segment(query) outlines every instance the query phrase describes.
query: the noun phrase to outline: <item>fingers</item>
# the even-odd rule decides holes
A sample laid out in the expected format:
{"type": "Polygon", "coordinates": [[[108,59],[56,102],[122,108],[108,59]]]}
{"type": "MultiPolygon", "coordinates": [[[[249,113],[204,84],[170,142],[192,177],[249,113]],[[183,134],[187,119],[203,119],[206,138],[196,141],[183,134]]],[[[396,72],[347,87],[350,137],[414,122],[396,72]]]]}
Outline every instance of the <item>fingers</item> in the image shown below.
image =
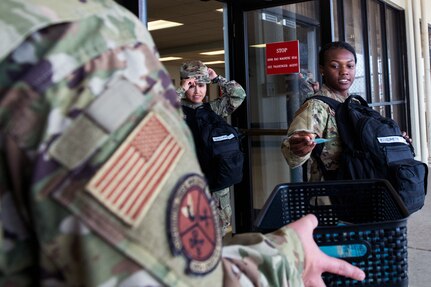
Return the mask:
{"type": "MultiPolygon", "coordinates": [[[[337,274],[343,276],[349,277],[355,280],[361,281],[365,279],[365,273],[360,269],[342,260],[337,259],[333,258],[329,258],[335,261],[335,263],[327,264],[328,268],[327,272],[337,274]]],[[[304,287],[324,287],[326,286],[321,276],[321,272],[316,272],[311,276],[307,276],[307,278],[304,278],[304,287]]]]}
{"type": "Polygon", "coordinates": [[[315,215],[309,214],[288,225],[291,228],[295,230],[299,237],[304,248],[305,262],[303,277],[304,285],[308,287],[321,287],[325,286],[321,278],[322,273],[327,272],[361,281],[365,279],[365,273],[360,269],[343,260],[331,257],[323,253],[319,248],[313,238],[313,231],[318,225],[318,220],[315,215]]]}
{"type": "Polygon", "coordinates": [[[295,132],[289,139],[289,143],[312,143],[313,139],[315,138],[315,134],[307,132],[302,131],[300,132],[295,132]]]}
{"type": "Polygon", "coordinates": [[[182,88],[187,91],[189,89],[195,86],[196,85],[195,82],[195,78],[186,78],[188,79],[183,79],[182,82],[182,88]]]}
{"type": "Polygon", "coordinates": [[[217,77],[217,73],[211,68],[208,68],[208,73],[210,80],[212,80],[217,77]]]}
{"type": "Polygon", "coordinates": [[[315,135],[307,132],[298,132],[294,134],[289,138],[289,143],[291,151],[296,155],[299,156],[304,156],[311,152],[313,148],[317,145],[313,142],[315,135]]]}
{"type": "Polygon", "coordinates": [[[412,140],[407,133],[408,132],[403,131],[402,133],[402,137],[409,143],[411,144],[412,142],[412,140]]]}
{"type": "Polygon", "coordinates": [[[340,259],[333,258],[328,256],[328,260],[325,267],[326,267],[324,271],[351,278],[356,280],[361,281],[365,279],[365,273],[359,268],[354,266],[347,262],[340,259]]]}

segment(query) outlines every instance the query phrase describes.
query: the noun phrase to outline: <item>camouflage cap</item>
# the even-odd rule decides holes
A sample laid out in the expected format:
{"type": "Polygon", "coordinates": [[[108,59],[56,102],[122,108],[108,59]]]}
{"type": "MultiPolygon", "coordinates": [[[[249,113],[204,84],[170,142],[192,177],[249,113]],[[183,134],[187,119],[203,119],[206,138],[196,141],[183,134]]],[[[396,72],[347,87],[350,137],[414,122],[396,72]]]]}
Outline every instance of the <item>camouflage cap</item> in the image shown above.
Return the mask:
{"type": "Polygon", "coordinates": [[[209,84],[211,81],[209,77],[208,68],[205,64],[198,60],[194,60],[189,62],[183,63],[183,64],[180,69],[180,77],[181,79],[192,78],[196,78],[197,83],[204,83],[209,84]]]}

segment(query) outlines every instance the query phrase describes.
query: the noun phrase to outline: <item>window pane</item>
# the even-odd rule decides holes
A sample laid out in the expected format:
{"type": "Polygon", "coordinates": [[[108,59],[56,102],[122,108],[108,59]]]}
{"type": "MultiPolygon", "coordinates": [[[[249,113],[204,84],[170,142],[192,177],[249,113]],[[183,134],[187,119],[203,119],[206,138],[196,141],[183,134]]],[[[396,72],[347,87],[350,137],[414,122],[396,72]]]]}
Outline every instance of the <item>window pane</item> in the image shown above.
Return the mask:
{"type": "Polygon", "coordinates": [[[389,82],[390,96],[389,100],[393,102],[391,106],[391,115],[386,115],[392,118],[406,131],[406,115],[405,111],[406,107],[405,98],[405,94],[403,88],[403,82],[402,77],[400,45],[402,42],[397,24],[400,23],[400,15],[399,11],[388,7],[386,10],[386,25],[388,60],[389,82]]]}
{"type": "Polygon", "coordinates": [[[368,29],[370,61],[371,96],[371,100],[373,103],[384,102],[385,100],[385,94],[383,82],[383,62],[384,60],[382,54],[382,28],[380,24],[381,17],[380,10],[380,6],[377,2],[372,0],[368,2],[368,29]]]}
{"type": "Polygon", "coordinates": [[[365,68],[364,47],[364,43],[362,31],[361,3],[360,0],[344,0],[343,3],[344,7],[345,31],[345,37],[346,41],[353,46],[356,52],[357,56],[356,72],[356,76],[355,80],[350,89],[350,93],[360,95],[366,99],[366,83],[365,68]]]}
{"type": "Polygon", "coordinates": [[[390,92],[390,101],[401,100],[403,99],[401,81],[400,73],[401,75],[400,67],[399,46],[402,40],[399,38],[398,27],[397,15],[393,9],[386,9],[387,44],[389,76],[390,92]]]}
{"type": "Polygon", "coordinates": [[[338,1],[336,0],[332,0],[332,16],[333,14],[332,20],[331,20],[333,24],[332,25],[333,32],[332,35],[334,41],[339,41],[340,39],[340,34],[339,27],[340,23],[340,18],[338,14],[338,1]]]}
{"type": "Polygon", "coordinates": [[[392,119],[393,119],[397,122],[400,127],[401,130],[403,131],[407,131],[407,121],[405,111],[405,105],[397,104],[399,105],[393,105],[392,108],[392,119]]]}

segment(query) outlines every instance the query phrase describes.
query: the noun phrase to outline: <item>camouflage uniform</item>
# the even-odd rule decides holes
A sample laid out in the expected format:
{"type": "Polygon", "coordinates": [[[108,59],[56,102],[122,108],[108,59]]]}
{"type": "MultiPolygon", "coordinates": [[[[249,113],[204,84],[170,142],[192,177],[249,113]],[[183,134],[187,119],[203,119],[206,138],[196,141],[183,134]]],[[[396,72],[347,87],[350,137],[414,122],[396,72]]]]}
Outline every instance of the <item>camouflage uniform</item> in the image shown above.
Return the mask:
{"type": "Polygon", "coordinates": [[[194,153],[189,130],[183,121],[171,79],[158,60],[154,44],[149,34],[134,16],[110,0],[78,1],[34,0],[3,0],[0,5],[0,32],[2,41],[0,57],[0,286],[206,286],[231,286],[237,279],[258,278],[271,287],[283,282],[300,287],[304,255],[299,239],[291,229],[285,228],[267,236],[248,235],[227,251],[220,265],[222,253],[219,225],[194,153]],[[241,273],[244,260],[256,268],[250,273],[241,273]],[[256,241],[246,240],[254,236],[260,236],[256,241]]]}
{"type": "MultiPolygon", "coordinates": [[[[222,90],[222,96],[209,102],[213,111],[217,114],[225,118],[231,115],[242,103],[246,97],[246,93],[240,84],[233,80],[229,81],[222,76],[218,75],[215,82],[222,90]]],[[[230,194],[230,188],[226,188],[211,193],[215,202],[221,223],[223,237],[227,232],[231,225],[232,212],[230,194]]],[[[209,84],[211,82],[208,75],[207,67],[199,61],[191,61],[191,62],[183,64],[180,70],[180,77],[182,78],[195,77],[198,82],[209,84]]],[[[201,103],[193,103],[188,100],[185,94],[185,90],[181,87],[177,89],[177,93],[182,105],[195,109],[203,104],[201,103]]]]}
{"type": "MultiPolygon", "coordinates": [[[[287,136],[282,143],[282,152],[288,164],[293,168],[300,166],[310,159],[307,166],[307,178],[311,181],[323,181],[322,173],[318,167],[318,163],[310,157],[311,153],[301,157],[296,155],[291,152],[288,139],[294,132],[301,131],[306,131],[313,133],[322,138],[333,138],[334,140],[324,143],[322,152],[320,156],[327,170],[338,170],[340,155],[342,151],[342,147],[337,128],[335,116],[335,111],[330,108],[327,104],[317,100],[310,100],[304,103],[297,112],[294,119],[289,127],[287,136]]],[[[345,100],[344,98],[330,90],[325,84],[316,94],[329,97],[341,102],[345,100]]]]}

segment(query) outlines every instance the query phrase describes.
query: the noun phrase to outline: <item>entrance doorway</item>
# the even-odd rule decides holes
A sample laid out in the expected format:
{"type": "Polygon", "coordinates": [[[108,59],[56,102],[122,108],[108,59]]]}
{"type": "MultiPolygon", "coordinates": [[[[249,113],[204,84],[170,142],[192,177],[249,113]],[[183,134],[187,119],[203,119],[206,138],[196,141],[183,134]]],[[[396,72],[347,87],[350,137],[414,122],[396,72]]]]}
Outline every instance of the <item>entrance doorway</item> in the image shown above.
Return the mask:
{"type": "Polygon", "coordinates": [[[318,61],[317,57],[319,40],[318,1],[312,1],[295,4],[285,5],[246,12],[247,26],[247,31],[249,90],[248,89],[250,127],[249,131],[251,144],[250,156],[251,166],[251,177],[253,196],[253,209],[260,209],[275,185],[284,182],[298,181],[299,176],[289,169],[281,153],[280,145],[295,112],[303,102],[305,98],[300,89],[300,74],[318,76],[318,61]],[[300,73],[267,75],[266,71],[267,67],[265,48],[268,44],[274,43],[295,41],[299,41],[299,67],[300,73]]]}
{"type": "MultiPolygon", "coordinates": [[[[300,181],[302,177],[302,169],[291,170],[287,164],[281,152],[281,141],[287,134],[287,129],[296,111],[305,99],[305,95],[301,93],[300,82],[301,74],[308,76],[312,75],[316,80],[320,80],[318,71],[318,55],[320,40],[320,1],[283,1],[279,1],[277,6],[268,7],[267,1],[264,8],[256,8],[256,2],[249,11],[244,1],[240,8],[232,8],[241,10],[232,18],[240,18],[238,14],[242,17],[244,38],[243,42],[245,54],[243,59],[235,58],[236,67],[240,67],[243,60],[244,68],[244,80],[247,84],[247,109],[241,109],[232,115],[232,121],[242,123],[242,131],[246,134],[248,160],[247,169],[248,175],[239,186],[235,186],[235,232],[248,232],[253,229],[253,223],[256,213],[263,205],[274,187],[280,183],[300,181]],[[267,61],[266,50],[269,45],[276,43],[285,43],[297,40],[299,52],[299,72],[274,74],[267,74],[267,61]]],[[[240,68],[234,77],[239,78],[240,68]]],[[[239,39],[234,46],[239,47],[239,39]]]]}

